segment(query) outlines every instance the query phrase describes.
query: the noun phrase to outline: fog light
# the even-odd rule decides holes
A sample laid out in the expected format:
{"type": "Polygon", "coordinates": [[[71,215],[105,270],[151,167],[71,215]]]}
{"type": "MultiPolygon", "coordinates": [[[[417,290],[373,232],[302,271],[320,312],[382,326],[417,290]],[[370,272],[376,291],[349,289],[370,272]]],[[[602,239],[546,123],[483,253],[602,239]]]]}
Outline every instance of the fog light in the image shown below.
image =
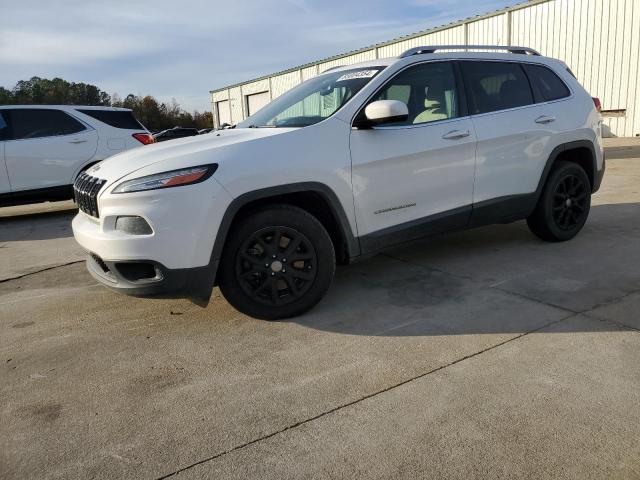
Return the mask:
{"type": "Polygon", "coordinates": [[[137,216],[120,216],[116,218],[115,227],[116,230],[119,230],[129,234],[136,235],[147,235],[153,233],[153,231],[150,226],[144,218],[137,216]]]}

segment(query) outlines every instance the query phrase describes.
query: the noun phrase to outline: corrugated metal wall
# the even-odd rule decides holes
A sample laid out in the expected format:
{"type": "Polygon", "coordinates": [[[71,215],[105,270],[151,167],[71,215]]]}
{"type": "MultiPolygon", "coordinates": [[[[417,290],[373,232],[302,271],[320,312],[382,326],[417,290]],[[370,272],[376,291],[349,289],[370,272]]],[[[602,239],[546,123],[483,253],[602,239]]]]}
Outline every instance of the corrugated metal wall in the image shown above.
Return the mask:
{"type": "Polygon", "coordinates": [[[640,136],[640,108],[635,108],[640,99],[640,0],[533,0],[527,4],[517,5],[489,15],[478,17],[371,47],[268,77],[212,92],[211,98],[215,117],[216,102],[229,99],[233,122],[241,121],[246,115],[246,95],[268,90],[274,99],[296,85],[332,67],[380,58],[398,56],[405,50],[416,46],[442,44],[502,44],[527,46],[538,50],[544,55],[561,59],[567,63],[587,90],[601,99],[605,110],[626,110],[605,117],[606,130],[616,136],[640,136]]]}
{"type": "Polygon", "coordinates": [[[464,44],[464,26],[457,26],[405,40],[400,41],[378,48],[379,58],[385,58],[398,56],[406,50],[410,48],[427,45],[435,45],[439,44],[443,45],[464,44]]]}
{"type": "Polygon", "coordinates": [[[627,110],[624,117],[605,117],[605,122],[614,136],[634,136],[640,133],[640,109],[636,108],[640,96],[639,68],[640,60],[640,0],[554,0],[512,12],[512,43],[523,44],[539,50],[542,54],[564,60],[572,69],[584,87],[593,95],[601,99],[605,110],[627,110]]]}

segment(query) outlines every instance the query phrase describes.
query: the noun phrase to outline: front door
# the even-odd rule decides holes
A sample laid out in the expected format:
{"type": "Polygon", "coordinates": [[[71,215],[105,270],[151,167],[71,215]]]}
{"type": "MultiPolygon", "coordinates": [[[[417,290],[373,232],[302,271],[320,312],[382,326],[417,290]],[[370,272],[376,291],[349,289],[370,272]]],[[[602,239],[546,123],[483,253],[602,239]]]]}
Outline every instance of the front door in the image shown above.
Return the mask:
{"type": "Polygon", "coordinates": [[[10,110],[11,137],[5,144],[5,162],[13,191],[29,190],[73,184],[73,173],[92,158],[97,148],[97,132],[61,110],[49,109],[26,108],[10,110]]]}
{"type": "Polygon", "coordinates": [[[371,101],[387,99],[400,100],[408,105],[409,116],[406,121],[378,126],[371,129],[352,130],[350,141],[352,160],[352,180],[358,230],[365,252],[440,231],[461,227],[467,223],[471,209],[473,194],[476,137],[472,123],[461,109],[459,82],[456,77],[454,66],[451,62],[428,62],[409,67],[392,78],[371,101]]]}

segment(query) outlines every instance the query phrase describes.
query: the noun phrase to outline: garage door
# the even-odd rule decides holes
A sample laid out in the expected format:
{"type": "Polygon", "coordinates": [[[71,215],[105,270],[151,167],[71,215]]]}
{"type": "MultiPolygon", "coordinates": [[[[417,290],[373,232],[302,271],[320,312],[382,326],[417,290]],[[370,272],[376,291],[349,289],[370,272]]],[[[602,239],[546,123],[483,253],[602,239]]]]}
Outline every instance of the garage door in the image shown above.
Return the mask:
{"type": "Polygon", "coordinates": [[[270,102],[269,92],[261,92],[255,94],[247,95],[247,104],[249,116],[254,114],[270,102]]]}
{"type": "Polygon", "coordinates": [[[226,123],[231,125],[231,114],[229,100],[224,100],[226,101],[221,101],[217,102],[218,122],[219,120],[218,126],[222,125],[226,123]]]}

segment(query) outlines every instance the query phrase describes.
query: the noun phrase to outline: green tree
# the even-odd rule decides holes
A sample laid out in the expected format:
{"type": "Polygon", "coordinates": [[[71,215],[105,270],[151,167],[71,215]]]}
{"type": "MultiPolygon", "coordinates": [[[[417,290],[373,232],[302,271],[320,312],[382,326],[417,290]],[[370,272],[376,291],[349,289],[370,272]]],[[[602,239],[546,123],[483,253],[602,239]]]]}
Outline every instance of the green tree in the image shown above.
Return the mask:
{"type": "Polygon", "coordinates": [[[3,87],[0,87],[0,105],[4,105],[13,103],[13,96],[12,92],[8,90],[3,87]]]}
{"type": "Polygon", "coordinates": [[[200,129],[207,128],[213,128],[213,115],[211,111],[206,111],[201,113],[196,110],[193,115],[194,125],[195,123],[196,128],[200,129]]]}
{"type": "Polygon", "coordinates": [[[11,96],[0,96],[0,103],[29,104],[66,104],[89,105],[110,105],[111,101],[110,97],[107,93],[100,90],[97,86],[84,83],[71,83],[61,78],[45,79],[35,76],[28,80],[19,80],[11,92],[11,96]]]}
{"type": "Polygon", "coordinates": [[[148,95],[141,97],[130,93],[123,99],[116,93],[109,95],[98,87],[90,84],[69,82],[61,78],[45,79],[35,76],[27,80],[21,80],[10,90],[0,87],[0,104],[62,104],[123,107],[131,109],[138,120],[146,126],[150,131],[158,131],[177,126],[186,127],[207,128],[213,127],[213,118],[211,112],[201,112],[196,111],[192,114],[182,109],[175,99],[167,103],[160,103],[152,96],[148,95]]]}

